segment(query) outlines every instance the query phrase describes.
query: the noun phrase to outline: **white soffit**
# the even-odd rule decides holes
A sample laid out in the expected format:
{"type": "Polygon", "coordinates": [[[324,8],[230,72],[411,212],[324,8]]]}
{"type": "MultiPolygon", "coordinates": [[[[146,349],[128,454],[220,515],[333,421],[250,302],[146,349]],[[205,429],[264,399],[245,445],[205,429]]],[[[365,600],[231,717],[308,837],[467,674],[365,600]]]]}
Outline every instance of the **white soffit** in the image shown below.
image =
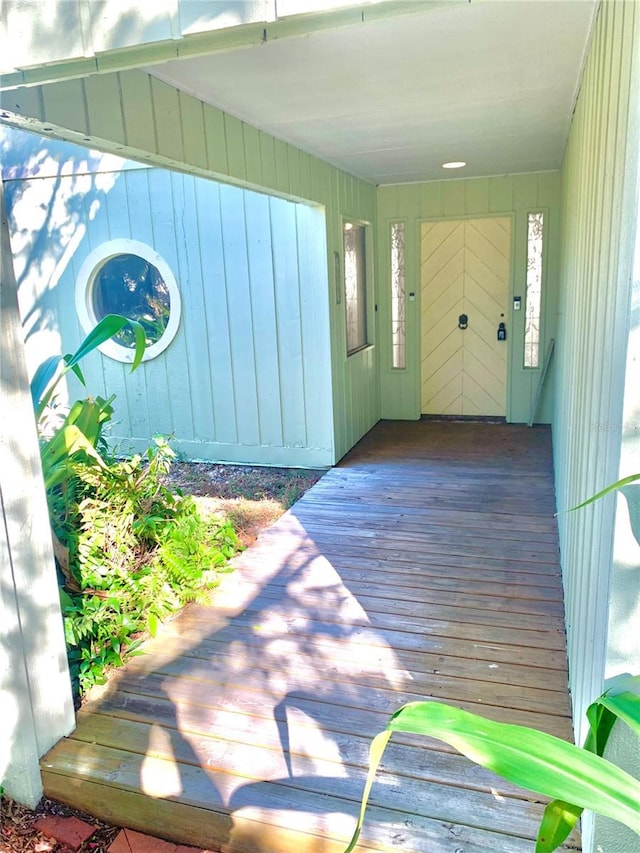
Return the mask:
{"type": "Polygon", "coordinates": [[[288,39],[268,40],[262,45],[165,63],[148,69],[155,76],[353,174],[379,185],[447,178],[440,165],[447,160],[464,160],[469,164],[454,177],[470,177],[557,169],[561,164],[583,61],[597,3],[592,0],[476,0],[467,4],[428,8],[416,13],[288,39]]]}

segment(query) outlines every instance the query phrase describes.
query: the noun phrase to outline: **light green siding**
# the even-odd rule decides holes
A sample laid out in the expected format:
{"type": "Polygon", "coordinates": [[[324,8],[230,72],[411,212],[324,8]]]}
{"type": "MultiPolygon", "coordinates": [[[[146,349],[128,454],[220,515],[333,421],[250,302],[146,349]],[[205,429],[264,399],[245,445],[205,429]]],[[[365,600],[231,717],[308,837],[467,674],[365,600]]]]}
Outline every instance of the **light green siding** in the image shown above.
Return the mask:
{"type": "MultiPolygon", "coordinates": [[[[336,298],[337,283],[333,280],[333,252],[342,252],[342,217],[375,222],[376,188],[248,125],[239,120],[136,70],[0,93],[0,121],[44,134],[49,134],[148,163],[208,177],[294,199],[308,200],[325,208],[329,278],[326,289],[330,318],[332,395],[334,426],[334,454],[337,461],[379,418],[379,390],[377,372],[377,351],[375,346],[346,359],[344,301],[336,298]]],[[[373,308],[373,262],[369,268],[371,344],[375,343],[373,308]]],[[[304,255],[304,244],[298,250],[304,255]]]]}
{"type": "MultiPolygon", "coordinates": [[[[420,384],[420,222],[424,220],[505,215],[513,215],[513,249],[509,313],[506,317],[510,360],[507,397],[507,419],[512,422],[528,422],[540,374],[540,369],[523,369],[524,311],[513,312],[511,307],[513,295],[525,295],[527,212],[543,209],[547,216],[542,342],[542,353],[554,335],[557,306],[557,265],[559,242],[560,173],[538,173],[467,180],[455,180],[383,187],[378,188],[378,349],[380,361],[381,403],[382,418],[416,419],[420,416],[419,388],[420,384]],[[407,301],[407,369],[394,371],[391,366],[390,265],[390,222],[405,221],[406,292],[415,294],[415,301],[407,301]]],[[[542,422],[550,422],[553,379],[553,369],[545,385],[545,392],[535,420],[542,422]]]]}
{"type": "MultiPolygon", "coordinates": [[[[611,571],[614,530],[615,501],[612,497],[569,515],[566,510],[618,478],[621,441],[628,439],[623,404],[625,393],[625,361],[630,325],[630,280],[635,234],[638,131],[638,10],[635,3],[603,2],[593,34],[563,166],[562,245],[555,412],[553,427],[561,551],[564,577],[570,678],[578,740],[584,735],[584,709],[602,690],[609,659],[611,639],[626,628],[618,623],[608,637],[607,624],[612,613],[628,612],[638,595],[638,586],[619,585],[611,571]]],[[[616,658],[616,669],[638,669],[637,623],[626,626],[628,659],[616,658]]],[[[640,851],[636,837],[616,845],[610,837],[604,850],[640,851]]],[[[635,388],[638,382],[637,362],[628,373],[626,382],[635,388]]],[[[587,822],[586,851],[591,849],[591,824],[587,822]]],[[[638,467],[637,452],[630,467],[638,467]]],[[[637,575],[637,553],[632,560],[637,575]]]]}

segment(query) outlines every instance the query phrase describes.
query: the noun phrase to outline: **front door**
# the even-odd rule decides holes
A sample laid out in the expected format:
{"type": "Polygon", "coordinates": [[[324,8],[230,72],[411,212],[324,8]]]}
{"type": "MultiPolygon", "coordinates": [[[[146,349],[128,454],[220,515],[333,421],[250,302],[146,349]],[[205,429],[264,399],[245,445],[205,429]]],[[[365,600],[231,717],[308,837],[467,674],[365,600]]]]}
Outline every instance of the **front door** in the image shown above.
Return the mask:
{"type": "Polygon", "coordinates": [[[511,218],[502,217],[421,223],[421,410],[424,414],[483,416],[505,416],[506,409],[507,340],[498,338],[499,323],[505,323],[505,339],[509,332],[506,325],[509,287],[511,233],[511,218]]]}

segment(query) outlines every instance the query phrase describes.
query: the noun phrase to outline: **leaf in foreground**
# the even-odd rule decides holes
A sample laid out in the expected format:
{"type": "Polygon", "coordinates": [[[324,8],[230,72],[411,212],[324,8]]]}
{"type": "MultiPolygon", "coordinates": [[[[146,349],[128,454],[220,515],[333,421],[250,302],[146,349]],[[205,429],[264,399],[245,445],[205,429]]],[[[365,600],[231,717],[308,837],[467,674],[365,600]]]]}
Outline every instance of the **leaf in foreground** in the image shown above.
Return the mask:
{"type": "Polygon", "coordinates": [[[551,798],[592,810],[621,822],[640,834],[640,781],[599,756],[553,736],[526,727],[496,722],[442,703],[428,701],[409,703],[392,715],[385,731],[375,737],[370,750],[370,767],[355,833],[345,853],[351,853],[357,844],[373,779],[387,743],[393,731],[416,733],[443,740],[475,762],[515,784],[551,798]]]}

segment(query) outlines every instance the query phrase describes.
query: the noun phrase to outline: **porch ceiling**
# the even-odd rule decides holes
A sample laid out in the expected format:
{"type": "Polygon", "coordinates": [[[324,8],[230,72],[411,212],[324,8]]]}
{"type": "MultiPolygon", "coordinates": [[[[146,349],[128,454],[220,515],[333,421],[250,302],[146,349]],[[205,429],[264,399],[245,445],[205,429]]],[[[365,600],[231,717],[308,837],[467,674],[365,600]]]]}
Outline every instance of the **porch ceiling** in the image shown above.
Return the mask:
{"type": "Polygon", "coordinates": [[[154,75],[367,181],[383,184],[547,170],[560,168],[582,65],[597,1],[593,0],[475,0],[469,3],[417,4],[415,13],[271,42],[253,46],[151,66],[148,70],[154,75]],[[442,169],[443,161],[466,160],[467,168],[452,173],[442,169]]]}

